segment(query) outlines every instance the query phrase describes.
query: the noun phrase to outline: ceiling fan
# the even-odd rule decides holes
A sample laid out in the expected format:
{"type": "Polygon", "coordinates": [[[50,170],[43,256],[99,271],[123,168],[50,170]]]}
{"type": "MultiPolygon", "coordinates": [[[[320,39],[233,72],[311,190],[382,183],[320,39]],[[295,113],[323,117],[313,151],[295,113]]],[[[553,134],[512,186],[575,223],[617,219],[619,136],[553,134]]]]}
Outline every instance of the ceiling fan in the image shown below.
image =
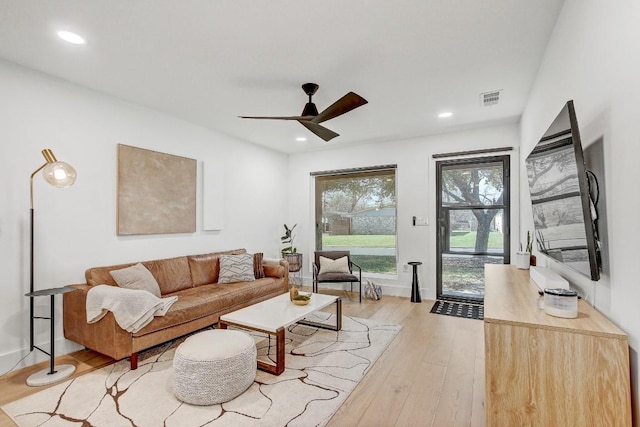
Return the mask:
{"type": "Polygon", "coordinates": [[[316,106],[312,101],[312,97],[318,89],[319,85],[312,83],[304,83],[302,88],[309,98],[308,102],[305,106],[300,116],[239,116],[240,118],[255,119],[296,120],[312,132],[327,142],[340,135],[339,134],[319,124],[348,112],[363,105],[367,104],[368,101],[353,92],[348,93],[320,113],[319,114],[316,106]]]}

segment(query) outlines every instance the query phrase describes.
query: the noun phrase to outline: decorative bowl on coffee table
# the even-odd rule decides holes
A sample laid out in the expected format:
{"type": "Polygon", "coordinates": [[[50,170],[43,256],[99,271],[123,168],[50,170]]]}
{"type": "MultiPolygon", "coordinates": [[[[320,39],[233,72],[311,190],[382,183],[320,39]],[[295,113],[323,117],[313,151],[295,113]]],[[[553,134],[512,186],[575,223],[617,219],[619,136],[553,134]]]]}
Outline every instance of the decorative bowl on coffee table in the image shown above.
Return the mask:
{"type": "Polygon", "coordinates": [[[307,305],[309,303],[311,296],[312,295],[308,293],[304,293],[300,292],[295,296],[291,299],[294,304],[301,306],[307,305]]]}

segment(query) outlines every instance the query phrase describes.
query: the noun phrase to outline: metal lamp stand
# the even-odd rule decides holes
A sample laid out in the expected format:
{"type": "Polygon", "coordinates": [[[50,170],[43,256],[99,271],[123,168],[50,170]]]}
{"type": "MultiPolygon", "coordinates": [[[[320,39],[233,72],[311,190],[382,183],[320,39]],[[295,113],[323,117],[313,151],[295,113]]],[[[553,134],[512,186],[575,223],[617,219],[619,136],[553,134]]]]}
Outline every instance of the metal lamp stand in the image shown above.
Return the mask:
{"type": "Polygon", "coordinates": [[[63,365],[55,366],[55,295],[74,291],[74,288],[66,287],[54,288],[34,291],[34,227],[33,178],[39,172],[43,170],[44,179],[52,185],[63,188],[71,185],[75,182],[76,174],[75,169],[66,163],[58,161],[50,149],[46,149],[41,151],[46,162],[31,174],[30,185],[30,291],[24,295],[30,298],[30,351],[36,349],[49,356],[50,360],[49,368],[37,372],[29,376],[26,381],[28,386],[41,386],[51,384],[62,380],[72,375],[76,367],[72,365],[63,365]],[[50,320],[50,351],[48,352],[35,345],[34,340],[35,336],[34,319],[45,319],[50,320]],[[34,303],[34,298],[41,296],[50,296],[50,317],[35,316],[34,303]]]}

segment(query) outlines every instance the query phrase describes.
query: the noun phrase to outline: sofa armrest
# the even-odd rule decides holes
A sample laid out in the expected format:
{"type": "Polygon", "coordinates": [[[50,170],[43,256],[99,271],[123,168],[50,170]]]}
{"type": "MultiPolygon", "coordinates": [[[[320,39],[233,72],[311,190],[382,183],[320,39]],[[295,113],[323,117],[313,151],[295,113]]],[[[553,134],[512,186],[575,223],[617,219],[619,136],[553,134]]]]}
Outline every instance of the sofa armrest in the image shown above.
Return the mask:
{"type": "Polygon", "coordinates": [[[77,291],[63,294],[63,325],[65,338],[75,342],[87,348],[94,350],[118,360],[129,356],[133,353],[132,346],[131,334],[121,328],[117,323],[112,313],[108,312],[99,322],[88,324],[86,314],[86,305],[87,293],[93,287],[86,284],[68,285],[77,291]]]}
{"type": "Polygon", "coordinates": [[[281,281],[282,285],[282,292],[284,293],[288,292],[289,288],[289,272],[288,265],[287,261],[283,259],[277,260],[263,260],[263,266],[265,274],[265,277],[271,277],[281,281]]]}
{"type": "Polygon", "coordinates": [[[265,260],[263,263],[264,272],[266,277],[283,278],[288,272],[288,264],[285,260],[273,261],[269,260],[265,260]]]}

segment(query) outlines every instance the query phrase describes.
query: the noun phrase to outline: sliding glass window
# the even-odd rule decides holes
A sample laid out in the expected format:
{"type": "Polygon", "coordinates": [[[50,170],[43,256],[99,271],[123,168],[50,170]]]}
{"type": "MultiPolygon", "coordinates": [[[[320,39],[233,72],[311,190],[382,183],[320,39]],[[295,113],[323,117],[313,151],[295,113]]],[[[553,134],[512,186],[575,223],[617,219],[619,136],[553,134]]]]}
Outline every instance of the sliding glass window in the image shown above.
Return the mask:
{"type": "Polygon", "coordinates": [[[396,274],[397,257],[396,251],[396,171],[395,165],[364,169],[335,171],[312,173],[315,179],[316,250],[350,250],[353,261],[362,267],[363,272],[378,274],[396,274]]]}

